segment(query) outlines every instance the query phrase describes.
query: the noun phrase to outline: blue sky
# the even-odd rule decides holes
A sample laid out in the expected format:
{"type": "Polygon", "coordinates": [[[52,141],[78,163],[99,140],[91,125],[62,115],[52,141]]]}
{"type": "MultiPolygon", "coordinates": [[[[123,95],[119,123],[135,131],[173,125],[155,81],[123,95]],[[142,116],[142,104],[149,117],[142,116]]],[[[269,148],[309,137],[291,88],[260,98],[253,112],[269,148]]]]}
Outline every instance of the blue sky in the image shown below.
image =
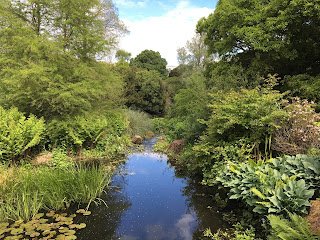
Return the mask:
{"type": "Polygon", "coordinates": [[[119,48],[123,49],[132,53],[133,57],[145,49],[149,49],[159,51],[162,56],[166,58],[169,66],[177,66],[176,52],[177,48],[184,46],[187,40],[190,40],[195,33],[195,27],[197,22],[201,17],[205,17],[214,11],[217,0],[144,0],[113,0],[118,9],[120,17],[126,25],[130,33],[121,39],[119,48]]]}
{"type": "MultiPolygon", "coordinates": [[[[148,17],[156,16],[160,16],[164,14],[171,9],[173,9],[182,1],[176,0],[161,0],[163,1],[157,0],[113,0],[118,8],[119,12],[121,18],[125,18],[135,20],[148,17]]],[[[216,4],[217,0],[189,0],[190,5],[197,7],[203,7],[214,8],[216,4]]]]}

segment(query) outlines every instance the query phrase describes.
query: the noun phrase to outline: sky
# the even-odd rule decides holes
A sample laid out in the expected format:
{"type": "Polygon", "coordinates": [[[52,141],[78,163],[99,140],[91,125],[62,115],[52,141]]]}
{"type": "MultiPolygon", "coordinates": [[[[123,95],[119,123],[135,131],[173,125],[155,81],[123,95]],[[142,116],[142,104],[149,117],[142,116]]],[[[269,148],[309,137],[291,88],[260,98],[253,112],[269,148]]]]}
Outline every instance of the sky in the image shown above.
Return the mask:
{"type": "Polygon", "coordinates": [[[142,51],[148,49],[160,52],[161,56],[167,60],[169,66],[178,66],[176,49],[183,47],[194,35],[197,22],[200,18],[209,16],[214,10],[217,0],[130,0],[113,0],[118,9],[120,18],[125,23],[130,33],[123,37],[118,47],[131,53],[133,58],[142,51]]]}

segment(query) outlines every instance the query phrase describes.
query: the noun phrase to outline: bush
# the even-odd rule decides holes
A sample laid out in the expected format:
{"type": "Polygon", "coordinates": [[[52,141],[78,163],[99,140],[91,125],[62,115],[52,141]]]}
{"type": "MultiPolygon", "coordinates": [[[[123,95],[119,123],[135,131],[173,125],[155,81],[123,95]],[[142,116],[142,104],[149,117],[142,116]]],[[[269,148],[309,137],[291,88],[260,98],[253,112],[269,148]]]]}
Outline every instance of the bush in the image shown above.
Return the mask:
{"type": "Polygon", "coordinates": [[[221,142],[236,142],[242,139],[246,139],[256,145],[255,149],[259,152],[260,147],[258,146],[263,142],[265,146],[269,144],[268,140],[276,128],[287,118],[287,114],[282,108],[282,102],[283,94],[264,88],[262,89],[253,89],[251,90],[243,89],[239,91],[232,91],[228,93],[223,92],[219,92],[212,94],[212,100],[210,106],[211,112],[211,116],[207,123],[207,128],[206,133],[203,137],[203,141],[211,143],[213,145],[221,145],[221,142]]]}
{"type": "Polygon", "coordinates": [[[38,145],[42,139],[42,136],[45,130],[45,124],[43,119],[37,119],[35,116],[31,115],[27,118],[15,108],[10,109],[6,110],[0,106],[0,161],[8,161],[13,160],[20,157],[32,148],[38,145]]]}
{"type": "Polygon", "coordinates": [[[48,135],[50,143],[53,147],[62,147],[79,152],[84,149],[91,149],[95,148],[102,152],[109,152],[113,147],[120,148],[125,142],[125,135],[127,131],[128,122],[127,122],[123,113],[118,111],[111,111],[104,114],[93,114],[81,116],[71,117],[61,120],[53,120],[48,125],[48,135]],[[116,141],[119,145],[115,145],[116,141]],[[120,145],[120,143],[123,138],[123,141],[120,145]]]}
{"type": "Polygon", "coordinates": [[[291,155],[302,154],[306,154],[310,149],[315,148],[320,148],[320,127],[316,123],[320,121],[320,114],[316,113],[313,105],[306,100],[294,99],[292,103],[287,105],[285,109],[289,114],[289,118],[285,121],[281,127],[275,131],[272,145],[272,149],[282,153],[291,155]]]}
{"type": "Polygon", "coordinates": [[[268,217],[272,230],[271,229],[271,234],[268,239],[271,240],[316,240],[320,238],[315,236],[314,236],[311,231],[308,222],[302,217],[295,214],[289,214],[289,220],[285,219],[282,217],[273,215],[269,215],[268,217]]]}
{"type": "Polygon", "coordinates": [[[127,117],[129,124],[128,128],[130,136],[131,135],[136,135],[145,136],[145,135],[148,131],[152,130],[152,123],[150,117],[150,115],[144,112],[128,109],[125,113],[127,117]]]}
{"type": "Polygon", "coordinates": [[[209,96],[204,83],[205,79],[201,73],[195,73],[185,79],[186,87],[178,91],[174,98],[174,103],[169,111],[169,115],[170,119],[166,122],[166,130],[172,139],[183,139],[188,142],[192,142],[196,141],[205,129],[206,125],[202,123],[200,119],[207,119],[209,116],[208,112],[209,112],[208,106],[209,96]]]}
{"type": "Polygon", "coordinates": [[[299,74],[301,75],[290,76],[286,76],[284,80],[285,84],[285,85],[291,92],[293,96],[297,96],[302,98],[307,99],[310,101],[314,101],[318,104],[317,106],[317,110],[320,110],[320,75],[315,76],[311,76],[306,74],[299,74]]]}
{"type": "Polygon", "coordinates": [[[221,172],[225,162],[229,161],[236,163],[240,162],[244,162],[250,159],[253,147],[253,146],[248,143],[244,140],[241,140],[237,143],[223,143],[219,146],[214,146],[209,143],[199,143],[195,145],[188,150],[184,152],[181,163],[187,168],[190,173],[200,173],[204,175],[204,179],[205,183],[208,179],[214,179],[220,170],[221,172]]]}
{"type": "Polygon", "coordinates": [[[163,78],[160,73],[154,70],[142,70],[132,69],[130,73],[125,76],[125,89],[126,105],[131,108],[143,111],[153,115],[160,115],[164,113],[165,101],[164,92],[164,88],[162,82],[163,78]]]}

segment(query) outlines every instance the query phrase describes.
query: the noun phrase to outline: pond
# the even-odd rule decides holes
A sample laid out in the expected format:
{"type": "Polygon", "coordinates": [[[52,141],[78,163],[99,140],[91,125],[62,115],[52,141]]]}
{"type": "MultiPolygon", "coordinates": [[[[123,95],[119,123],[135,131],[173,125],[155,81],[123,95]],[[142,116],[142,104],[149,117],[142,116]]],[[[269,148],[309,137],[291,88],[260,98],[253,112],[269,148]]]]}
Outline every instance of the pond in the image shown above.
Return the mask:
{"type": "Polygon", "coordinates": [[[198,239],[206,228],[210,227],[213,231],[226,226],[217,208],[213,206],[212,198],[204,193],[202,187],[191,179],[177,176],[174,169],[168,162],[167,156],[155,153],[151,150],[155,140],[150,140],[144,144],[146,149],[142,152],[130,154],[125,164],[119,168],[118,173],[114,177],[110,188],[103,198],[104,204],[97,206],[92,205],[91,210],[93,214],[89,217],[84,217],[80,220],[86,223],[87,227],[78,235],[78,239],[88,239],[103,240],[110,239],[133,240],[187,240],[198,239]]]}

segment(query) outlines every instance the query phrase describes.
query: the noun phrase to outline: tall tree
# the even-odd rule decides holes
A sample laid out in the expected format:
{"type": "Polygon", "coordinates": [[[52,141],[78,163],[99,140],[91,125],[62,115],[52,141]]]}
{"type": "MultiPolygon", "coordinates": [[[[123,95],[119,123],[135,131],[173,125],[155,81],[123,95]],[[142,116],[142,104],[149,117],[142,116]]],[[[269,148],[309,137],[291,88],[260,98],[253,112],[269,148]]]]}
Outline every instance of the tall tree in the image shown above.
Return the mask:
{"type": "Polygon", "coordinates": [[[115,58],[116,56],[116,59],[120,62],[129,62],[131,57],[131,53],[128,52],[122,49],[119,49],[116,53],[115,58]]]}
{"type": "Polygon", "coordinates": [[[136,58],[131,59],[131,63],[130,61],[131,66],[134,66],[139,68],[143,68],[149,70],[155,70],[157,71],[165,77],[168,73],[167,68],[166,70],[167,63],[166,59],[162,58],[159,52],[156,52],[152,50],[145,50],[135,57],[136,58]]]}
{"type": "Polygon", "coordinates": [[[199,21],[197,28],[198,31],[206,36],[205,42],[209,47],[209,53],[217,53],[225,60],[230,61],[238,61],[245,67],[251,67],[258,71],[264,68],[265,72],[273,72],[278,73],[282,76],[290,74],[308,73],[313,74],[320,74],[320,0],[274,0],[266,1],[244,0],[220,0],[215,11],[208,18],[204,18],[199,21]]]}
{"type": "Polygon", "coordinates": [[[165,102],[164,95],[164,90],[162,82],[162,76],[158,71],[154,70],[139,69],[131,68],[131,71],[128,75],[125,81],[125,93],[127,101],[127,106],[132,108],[141,110],[154,115],[160,115],[164,113],[164,106],[165,102]]]}
{"type": "Polygon", "coordinates": [[[7,107],[17,106],[21,112],[22,111],[28,114],[32,113],[38,116],[43,116],[47,119],[62,117],[66,115],[73,115],[98,109],[100,110],[116,106],[121,103],[122,87],[122,83],[107,64],[101,62],[91,61],[84,61],[75,56],[72,51],[65,51],[57,41],[53,41],[47,34],[39,34],[33,29],[32,25],[13,12],[9,2],[0,2],[0,105],[7,107]]]}
{"type": "Polygon", "coordinates": [[[110,49],[116,45],[118,38],[121,34],[126,32],[126,28],[120,20],[118,16],[117,10],[111,0],[93,0],[89,1],[85,0],[11,0],[11,7],[13,12],[23,20],[30,24],[36,33],[39,35],[44,33],[54,39],[60,42],[66,51],[71,52],[81,59],[92,59],[104,56],[110,49]]]}

